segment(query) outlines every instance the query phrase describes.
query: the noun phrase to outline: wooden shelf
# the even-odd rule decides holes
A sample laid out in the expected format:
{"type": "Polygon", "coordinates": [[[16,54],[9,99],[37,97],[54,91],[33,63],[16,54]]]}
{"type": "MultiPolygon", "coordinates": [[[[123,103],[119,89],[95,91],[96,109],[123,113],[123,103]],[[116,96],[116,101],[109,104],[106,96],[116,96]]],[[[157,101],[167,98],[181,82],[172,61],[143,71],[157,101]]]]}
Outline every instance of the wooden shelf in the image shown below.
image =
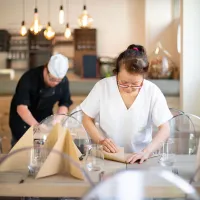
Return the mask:
{"type": "Polygon", "coordinates": [[[63,40],[60,40],[56,41],[53,45],[53,46],[64,45],[73,45],[74,43],[74,41],[67,41],[63,40]]]}
{"type": "Polygon", "coordinates": [[[39,53],[52,52],[52,48],[41,48],[39,49],[31,49],[30,48],[29,53],[39,53]]]}
{"type": "Polygon", "coordinates": [[[20,66],[20,62],[23,63],[22,65],[23,70],[24,69],[28,67],[26,66],[28,65],[24,66],[23,65],[26,61],[27,64],[29,57],[28,41],[28,37],[26,36],[21,36],[20,34],[16,33],[11,33],[11,38],[9,42],[10,46],[10,48],[8,54],[7,61],[6,59],[7,64],[7,68],[16,69],[15,67],[16,65],[18,69],[20,66]]]}
{"type": "Polygon", "coordinates": [[[27,61],[29,59],[27,58],[23,58],[25,59],[19,58],[17,59],[7,59],[8,62],[19,61],[27,61]]]}

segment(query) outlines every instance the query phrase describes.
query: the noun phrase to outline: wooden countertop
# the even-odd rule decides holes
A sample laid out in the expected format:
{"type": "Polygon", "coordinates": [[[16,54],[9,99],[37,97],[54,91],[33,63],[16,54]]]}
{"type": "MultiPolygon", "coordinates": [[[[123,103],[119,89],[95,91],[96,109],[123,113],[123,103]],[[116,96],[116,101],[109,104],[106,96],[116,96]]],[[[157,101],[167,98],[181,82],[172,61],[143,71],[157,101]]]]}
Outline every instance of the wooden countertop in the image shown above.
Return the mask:
{"type": "MultiPolygon", "coordinates": [[[[6,183],[6,179],[2,180],[0,177],[0,196],[14,196],[51,197],[81,197],[87,193],[91,188],[90,184],[88,182],[75,179],[71,177],[65,177],[57,175],[36,180],[31,177],[24,177],[24,183],[19,183],[22,176],[13,175],[13,173],[9,175],[6,183]]],[[[164,182],[157,182],[154,180],[148,180],[145,189],[146,193],[149,197],[160,198],[167,197],[165,198],[176,197],[183,197],[184,195],[180,190],[173,186],[164,182]]],[[[154,170],[164,169],[158,163],[158,157],[150,159],[143,164],[139,165],[139,164],[128,165],[121,163],[105,160],[104,170],[106,175],[115,173],[120,170],[135,169],[156,169],[154,170]]],[[[177,156],[177,160],[173,167],[178,168],[179,175],[187,180],[194,174],[196,156],[181,155],[177,156]]],[[[99,182],[99,172],[93,172],[89,174],[95,184],[99,182]]],[[[199,192],[200,190],[200,183],[195,183],[194,185],[199,192]]],[[[170,168],[165,168],[168,170],[173,170],[170,168]]]]}
{"type": "MultiPolygon", "coordinates": [[[[90,190],[91,186],[89,182],[85,180],[86,181],[79,180],[72,177],[65,177],[60,175],[56,175],[49,177],[39,179],[35,179],[32,177],[28,177],[18,172],[10,172],[6,174],[6,172],[0,172],[0,196],[15,196],[48,197],[81,197],[90,190]],[[22,178],[24,179],[23,183],[20,183],[22,178]]],[[[114,173],[119,170],[126,170],[126,164],[105,160],[104,167],[104,171],[106,176],[114,173]]],[[[99,177],[100,171],[96,172],[90,172],[89,175],[92,180],[95,184],[99,182],[99,177]]]]}

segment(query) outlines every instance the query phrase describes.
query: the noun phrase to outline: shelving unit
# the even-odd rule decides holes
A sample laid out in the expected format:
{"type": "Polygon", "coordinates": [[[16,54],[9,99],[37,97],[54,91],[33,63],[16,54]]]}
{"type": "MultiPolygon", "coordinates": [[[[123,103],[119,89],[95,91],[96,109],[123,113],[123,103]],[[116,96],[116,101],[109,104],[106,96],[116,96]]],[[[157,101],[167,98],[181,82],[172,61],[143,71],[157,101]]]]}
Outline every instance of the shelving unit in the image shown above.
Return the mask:
{"type": "Polygon", "coordinates": [[[11,34],[11,38],[9,44],[10,48],[8,52],[7,59],[7,68],[9,69],[13,69],[18,70],[16,69],[25,70],[31,68],[33,68],[44,64],[47,63],[52,54],[52,41],[47,40],[44,36],[42,30],[38,35],[34,35],[30,32],[28,32],[27,36],[22,36],[18,34],[11,34]]]}
{"type": "Polygon", "coordinates": [[[11,37],[9,45],[10,46],[7,57],[7,68],[12,69],[28,69],[28,62],[29,58],[28,47],[28,39],[25,35],[25,37],[23,37],[18,34],[12,34],[11,37]]]}
{"type": "MultiPolygon", "coordinates": [[[[9,50],[7,56],[6,65],[8,69],[20,69],[25,70],[46,64],[49,60],[52,54],[56,53],[60,53],[68,57],[69,61],[69,65],[70,69],[75,71],[75,73],[84,78],[84,66],[85,56],[96,56],[96,29],[75,29],[70,39],[66,39],[63,33],[57,33],[53,40],[48,40],[44,37],[43,30],[38,34],[34,35],[30,32],[28,32],[27,36],[22,37],[21,35],[17,34],[11,34],[11,38],[9,44],[9,50]]],[[[93,65],[96,58],[93,57],[93,65]]],[[[96,67],[94,65],[93,69],[96,67]]]]}
{"type": "Polygon", "coordinates": [[[53,45],[54,47],[58,46],[62,45],[60,46],[67,45],[73,45],[74,43],[74,39],[73,32],[70,38],[68,39],[67,40],[64,36],[64,33],[56,33],[56,34],[53,40],[53,45]]]}
{"type": "Polygon", "coordinates": [[[69,61],[69,66],[70,70],[73,70],[74,66],[74,37],[72,33],[72,36],[68,39],[65,38],[63,33],[56,33],[55,37],[53,41],[53,53],[60,53],[67,57],[69,61]]]}
{"type": "Polygon", "coordinates": [[[0,30],[0,52],[9,51],[9,47],[10,47],[9,43],[11,35],[10,34],[7,30],[0,30]]]}
{"type": "MultiPolygon", "coordinates": [[[[74,32],[74,67],[75,73],[81,76],[82,77],[84,77],[84,72],[83,57],[87,55],[94,56],[96,56],[96,29],[75,29],[74,32]]],[[[95,67],[97,66],[92,66],[95,67]]]]}
{"type": "Polygon", "coordinates": [[[34,35],[30,32],[29,31],[28,37],[29,55],[29,67],[32,68],[42,65],[46,64],[49,60],[52,54],[52,50],[53,46],[52,44],[52,40],[47,40],[44,36],[43,32],[45,31],[43,29],[39,34],[35,35],[34,35]]]}

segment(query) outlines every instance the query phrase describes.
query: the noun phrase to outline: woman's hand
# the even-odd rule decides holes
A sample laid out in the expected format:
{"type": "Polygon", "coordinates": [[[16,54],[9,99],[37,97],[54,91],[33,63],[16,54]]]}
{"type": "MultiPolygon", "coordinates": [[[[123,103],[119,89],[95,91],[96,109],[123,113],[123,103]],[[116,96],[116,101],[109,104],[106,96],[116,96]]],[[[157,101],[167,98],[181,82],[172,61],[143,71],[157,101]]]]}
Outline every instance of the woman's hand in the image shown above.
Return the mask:
{"type": "Polygon", "coordinates": [[[98,143],[101,144],[103,146],[103,150],[104,150],[109,153],[117,153],[118,151],[118,149],[114,142],[109,138],[106,138],[102,140],[98,143]]]}
{"type": "Polygon", "coordinates": [[[131,163],[132,164],[136,162],[140,164],[147,160],[150,156],[152,154],[148,151],[144,150],[138,153],[133,153],[129,158],[128,156],[127,163],[131,163]]]}

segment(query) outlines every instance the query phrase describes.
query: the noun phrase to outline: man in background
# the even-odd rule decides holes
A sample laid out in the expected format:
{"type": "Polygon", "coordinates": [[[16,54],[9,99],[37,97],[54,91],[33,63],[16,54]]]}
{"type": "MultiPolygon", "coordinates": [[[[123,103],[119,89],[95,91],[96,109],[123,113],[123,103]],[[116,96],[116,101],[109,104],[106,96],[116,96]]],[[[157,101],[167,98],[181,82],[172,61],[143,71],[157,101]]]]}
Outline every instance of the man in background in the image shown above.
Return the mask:
{"type": "Polygon", "coordinates": [[[53,114],[53,109],[54,105],[58,102],[58,106],[57,114],[66,114],[69,107],[72,103],[69,87],[69,83],[66,75],[68,68],[68,59],[60,54],[56,54],[51,57],[47,65],[41,66],[31,69],[24,74],[19,81],[17,85],[16,90],[11,103],[10,112],[9,124],[11,129],[12,135],[12,141],[11,145],[14,146],[16,142],[20,139],[30,126],[36,125],[45,118],[53,114]]]}

